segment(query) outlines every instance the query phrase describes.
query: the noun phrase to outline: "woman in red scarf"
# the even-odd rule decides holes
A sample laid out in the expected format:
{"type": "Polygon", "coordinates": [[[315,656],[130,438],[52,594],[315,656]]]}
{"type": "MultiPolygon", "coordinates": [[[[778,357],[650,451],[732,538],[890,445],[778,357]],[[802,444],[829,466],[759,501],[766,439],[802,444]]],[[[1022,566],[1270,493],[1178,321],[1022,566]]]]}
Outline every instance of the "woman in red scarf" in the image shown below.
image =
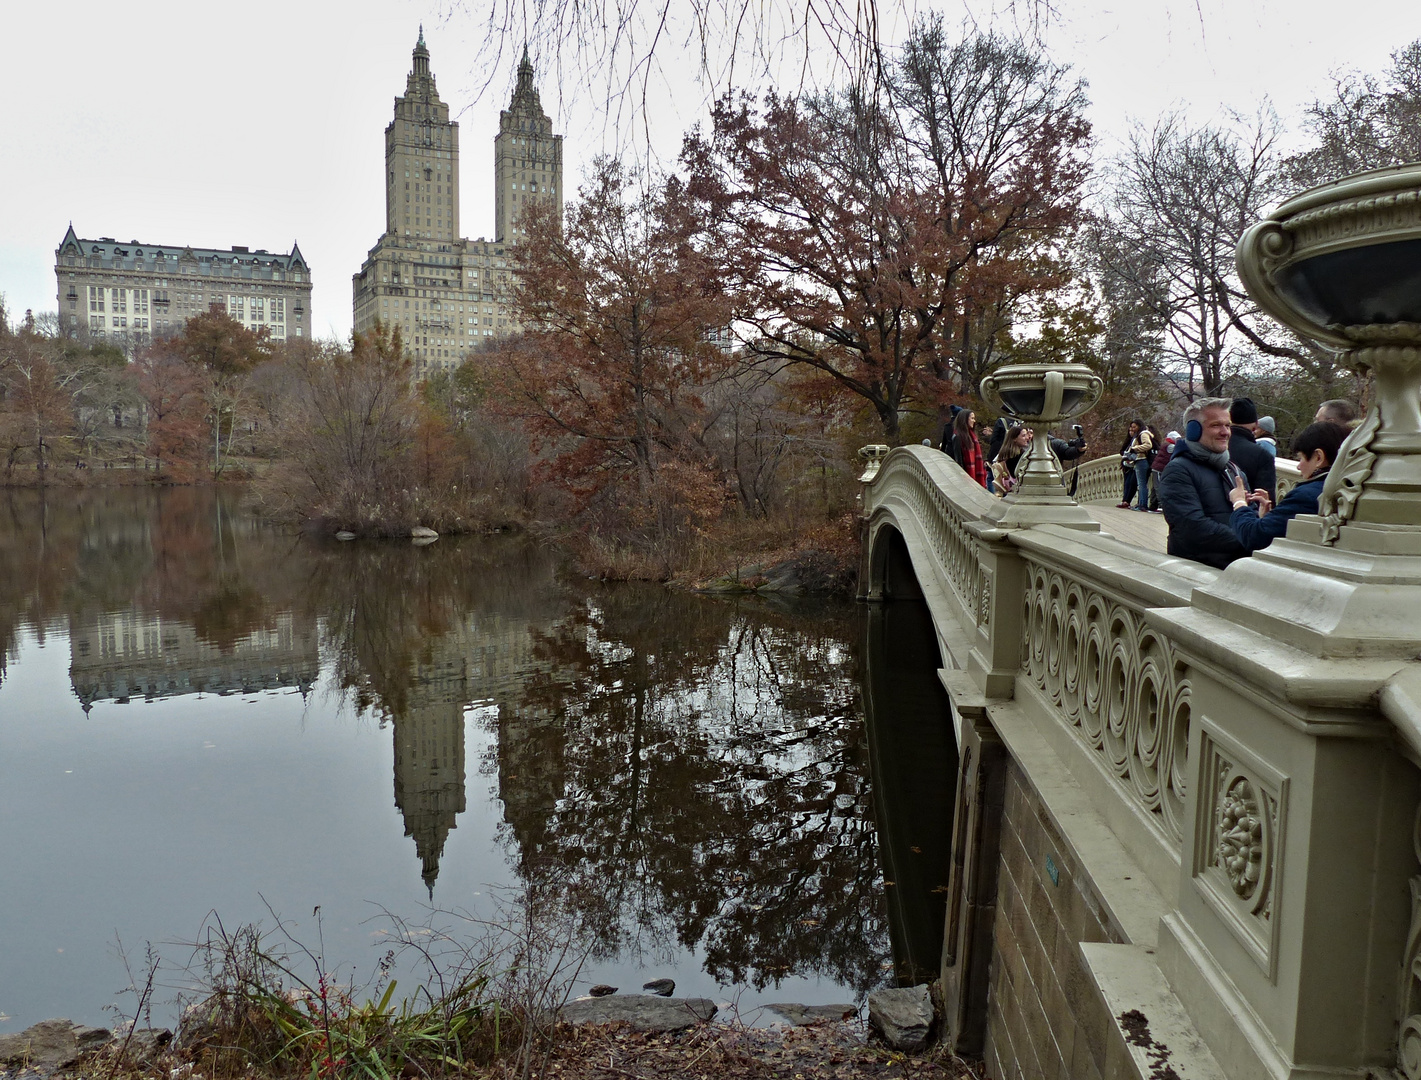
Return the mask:
{"type": "Polygon", "coordinates": [[[967,409],[961,409],[954,418],[950,452],[955,460],[972,479],[985,488],[987,484],[987,471],[976,429],[975,413],[967,409]]]}

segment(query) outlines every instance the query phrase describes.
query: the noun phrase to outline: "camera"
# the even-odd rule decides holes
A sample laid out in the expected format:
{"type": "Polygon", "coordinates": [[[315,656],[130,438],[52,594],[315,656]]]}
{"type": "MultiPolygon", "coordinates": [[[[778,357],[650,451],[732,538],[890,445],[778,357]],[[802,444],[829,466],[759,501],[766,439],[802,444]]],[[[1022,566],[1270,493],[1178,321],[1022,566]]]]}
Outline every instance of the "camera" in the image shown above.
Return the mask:
{"type": "Polygon", "coordinates": [[[1074,448],[1080,449],[1084,449],[1086,445],[1083,428],[1079,423],[1072,425],[1076,438],[1069,441],[1068,445],[1074,448]]]}
{"type": "Polygon", "coordinates": [[[1084,435],[1084,431],[1082,425],[1078,424],[1071,425],[1077,437],[1083,439],[1084,435]]]}

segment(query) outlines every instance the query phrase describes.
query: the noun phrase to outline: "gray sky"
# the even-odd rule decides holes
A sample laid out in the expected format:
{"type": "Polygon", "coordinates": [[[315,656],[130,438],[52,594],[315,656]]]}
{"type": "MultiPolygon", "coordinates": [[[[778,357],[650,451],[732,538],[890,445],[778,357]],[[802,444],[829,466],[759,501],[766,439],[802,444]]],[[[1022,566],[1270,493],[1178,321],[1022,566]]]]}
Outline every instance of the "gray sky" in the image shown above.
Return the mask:
{"type": "MultiPolygon", "coordinates": [[[[76,0],[60,8],[12,1],[0,8],[0,38],[9,45],[0,72],[0,100],[6,104],[0,155],[0,288],[13,315],[55,309],[53,252],[71,219],[79,235],[153,244],[286,249],[297,239],[313,270],[314,332],[345,337],[352,326],[350,278],[383,229],[382,132],[404,83],[418,26],[423,21],[440,92],[460,121],[463,165],[462,220],[466,236],[492,233],[492,136],[512,82],[513,54],[492,69],[475,66],[483,34],[477,0],[454,12],[436,0],[349,0],[342,4],[254,0],[236,9],[153,0],[119,3],[76,0]]],[[[1330,72],[1338,68],[1381,69],[1392,51],[1421,36],[1421,7],[1412,0],[1356,0],[1342,5],[1303,0],[1137,0],[1110,5],[1060,0],[1044,38],[1057,59],[1070,63],[1091,83],[1092,115],[1103,150],[1109,151],[1134,120],[1150,122],[1164,109],[1183,108],[1200,121],[1230,108],[1251,114],[1266,95],[1294,131],[1302,105],[1327,89],[1330,72]]],[[[589,157],[627,138],[625,110],[620,131],[583,81],[539,72],[543,103],[565,138],[566,181],[574,187],[589,157]]],[[[683,129],[702,115],[707,90],[695,78],[697,55],[675,43],[662,46],[647,119],[651,143],[662,155],[675,155],[683,129]]],[[[951,0],[939,7],[948,19],[992,20],[992,7],[951,0]]],[[[782,79],[796,85],[800,66],[786,59],[782,79]]],[[[891,34],[906,23],[888,19],[891,34]]]]}

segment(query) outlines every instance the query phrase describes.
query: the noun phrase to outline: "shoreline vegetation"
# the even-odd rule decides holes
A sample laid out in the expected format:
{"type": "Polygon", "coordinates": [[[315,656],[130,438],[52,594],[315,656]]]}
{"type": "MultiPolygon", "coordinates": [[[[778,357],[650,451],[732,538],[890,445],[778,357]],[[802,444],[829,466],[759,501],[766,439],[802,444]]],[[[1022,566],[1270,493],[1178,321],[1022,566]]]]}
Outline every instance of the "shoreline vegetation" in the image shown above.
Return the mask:
{"type": "Polygon", "coordinates": [[[566,551],[578,572],[601,580],[652,581],[690,589],[831,594],[851,591],[857,556],[852,506],[855,451],[867,435],[844,423],[836,439],[817,432],[822,422],[787,407],[782,390],[753,379],[747,388],[718,387],[719,398],[643,418],[654,448],[641,459],[611,436],[541,430],[530,416],[525,376],[544,360],[498,348],[470,356],[459,368],[416,382],[398,331],[355,335],[349,348],[312,342],[272,343],[216,309],[190,320],[181,334],[148,345],[133,362],[110,346],[86,345],[27,323],[0,344],[28,366],[32,393],[0,401],[0,436],[9,440],[0,486],[70,490],[110,486],[241,485],[260,516],[277,526],[327,537],[392,539],[427,529],[440,536],[520,531],[566,551]],[[695,439],[684,429],[696,418],[695,439]]]}
{"type": "Polygon", "coordinates": [[[524,882],[486,920],[464,912],[438,911],[417,925],[386,913],[389,946],[366,981],[357,984],[353,969],[328,967],[320,940],[307,944],[293,935],[291,925],[272,912],[273,928],[247,924],[228,930],[214,912],[194,941],[180,947],[186,961],[170,963],[149,944],[137,964],[118,946],[130,980],[111,1031],[53,1019],[0,1037],[0,1078],[71,1076],[80,1080],[357,1080],[565,1077],[569,1080],[772,1077],[824,1080],[865,1077],[974,1077],[973,1066],[930,1042],[927,1017],[910,1030],[874,1014],[874,996],[869,994],[869,1025],[858,1020],[859,1006],[763,1005],[746,1021],[734,1000],[720,1007],[702,998],[675,998],[671,979],[649,981],[641,994],[598,985],[576,999],[573,992],[592,947],[571,892],[551,882],[524,882]],[[175,1030],[155,1026],[156,996],[174,990],[175,1030]],[[413,978],[415,990],[401,991],[400,977],[413,978]]]}
{"type": "MultiPolygon", "coordinates": [[[[624,1022],[555,1024],[549,1032],[550,1044],[533,1067],[526,1067],[516,1051],[505,1048],[485,1060],[407,1061],[397,1071],[383,1065],[361,1068],[344,1061],[258,1065],[230,1047],[233,1061],[223,1063],[210,1054],[186,1049],[166,1031],[119,1026],[99,1048],[83,1051],[50,1068],[39,1062],[0,1066],[0,1080],[48,1080],[52,1077],[79,1080],[315,1080],[393,1080],[397,1077],[464,1078],[471,1080],[546,1080],[660,1080],[674,1076],[691,1080],[941,1080],[976,1080],[982,1075],[980,1063],[957,1058],[938,1047],[908,1054],[882,1045],[859,1020],[828,1020],[764,1027],[748,1025],[737,1019],[702,1023],[677,1032],[643,1032],[624,1022]]],[[[78,1028],[81,1039],[95,1030],[78,1028]]]]}

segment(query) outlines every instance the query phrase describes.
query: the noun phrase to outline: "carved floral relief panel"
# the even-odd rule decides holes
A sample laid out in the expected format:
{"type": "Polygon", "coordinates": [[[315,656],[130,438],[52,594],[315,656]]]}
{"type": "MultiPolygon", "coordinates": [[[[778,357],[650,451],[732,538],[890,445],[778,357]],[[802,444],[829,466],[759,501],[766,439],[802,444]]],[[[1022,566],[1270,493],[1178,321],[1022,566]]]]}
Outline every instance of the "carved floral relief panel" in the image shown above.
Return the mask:
{"type": "Polygon", "coordinates": [[[1289,784],[1287,778],[1220,729],[1208,717],[1201,717],[1200,793],[1196,806],[1196,838],[1192,869],[1193,880],[1201,895],[1272,981],[1276,979],[1276,949],[1278,937],[1278,885],[1289,784]]]}

